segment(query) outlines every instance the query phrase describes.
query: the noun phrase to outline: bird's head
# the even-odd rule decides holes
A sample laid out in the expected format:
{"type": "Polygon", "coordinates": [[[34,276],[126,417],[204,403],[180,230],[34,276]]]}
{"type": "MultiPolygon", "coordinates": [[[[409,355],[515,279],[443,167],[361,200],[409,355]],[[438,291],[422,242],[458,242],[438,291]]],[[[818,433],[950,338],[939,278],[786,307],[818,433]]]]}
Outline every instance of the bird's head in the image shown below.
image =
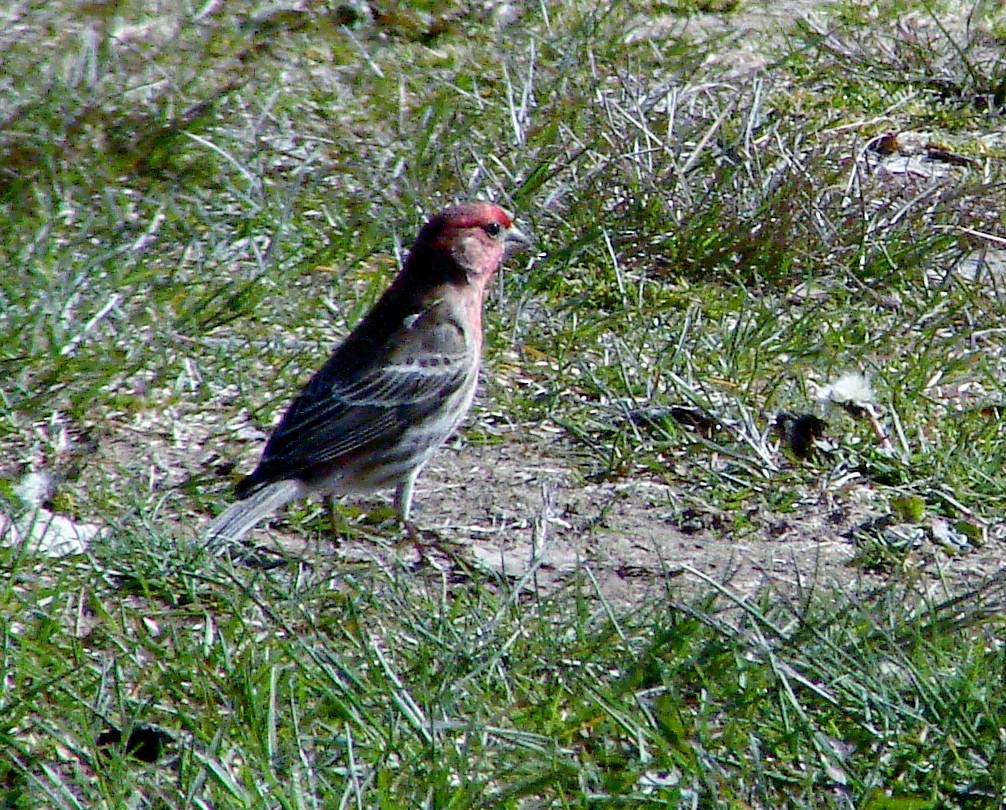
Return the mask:
{"type": "Polygon", "coordinates": [[[514,224],[510,215],[502,208],[489,202],[466,202],[449,207],[431,219],[422,229],[411,252],[409,264],[426,265],[413,268],[420,271],[425,270],[446,276],[434,281],[447,281],[458,284],[469,284],[483,288],[505,258],[530,244],[529,240],[514,224]]]}

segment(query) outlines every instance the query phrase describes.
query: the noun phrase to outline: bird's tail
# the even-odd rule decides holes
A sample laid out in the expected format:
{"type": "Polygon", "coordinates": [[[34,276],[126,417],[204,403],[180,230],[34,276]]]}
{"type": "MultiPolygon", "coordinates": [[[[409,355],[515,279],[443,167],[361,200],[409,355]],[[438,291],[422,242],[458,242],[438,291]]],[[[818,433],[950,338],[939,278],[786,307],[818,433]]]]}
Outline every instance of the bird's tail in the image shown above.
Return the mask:
{"type": "Polygon", "coordinates": [[[287,503],[304,495],[303,484],[296,480],[289,479],[276,482],[261,488],[245,499],[236,502],[230,506],[215,519],[204,535],[203,547],[212,553],[220,553],[226,546],[239,542],[245,534],[264,518],[287,503]]]}

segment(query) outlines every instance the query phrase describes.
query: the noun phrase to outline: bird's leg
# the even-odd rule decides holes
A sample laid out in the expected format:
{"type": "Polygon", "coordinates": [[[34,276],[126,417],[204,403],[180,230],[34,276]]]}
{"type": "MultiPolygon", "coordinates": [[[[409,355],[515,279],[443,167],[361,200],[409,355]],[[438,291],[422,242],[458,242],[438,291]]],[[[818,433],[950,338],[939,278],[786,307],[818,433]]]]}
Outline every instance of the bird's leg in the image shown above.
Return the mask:
{"type": "Polygon", "coordinates": [[[441,542],[442,538],[436,532],[429,530],[425,532],[417,527],[415,523],[408,518],[410,514],[414,483],[420,472],[421,466],[410,472],[406,478],[401,481],[395,491],[394,504],[407,536],[412,543],[419,556],[418,565],[428,562],[435,567],[439,568],[428,554],[430,548],[434,549],[457,563],[458,559],[456,552],[452,549],[444,546],[441,542]]]}
{"type": "Polygon", "coordinates": [[[397,486],[394,497],[394,505],[408,538],[413,544],[420,557],[420,564],[427,561],[426,544],[421,532],[409,518],[413,494],[414,483],[422,467],[418,467],[409,473],[397,486]]]}
{"type": "Polygon", "coordinates": [[[346,534],[346,523],[345,519],[338,509],[337,500],[335,494],[325,495],[325,502],[327,510],[334,543],[339,544],[344,538],[346,534]]]}
{"type": "Polygon", "coordinates": [[[409,519],[413,494],[413,487],[419,472],[419,467],[409,472],[409,473],[397,486],[394,497],[394,507],[404,528],[410,540],[419,547],[420,535],[414,524],[409,519]]]}
{"type": "Polygon", "coordinates": [[[408,528],[410,524],[409,517],[413,495],[413,489],[416,478],[419,472],[418,468],[409,473],[398,485],[395,491],[394,500],[394,506],[402,524],[408,528]]]}

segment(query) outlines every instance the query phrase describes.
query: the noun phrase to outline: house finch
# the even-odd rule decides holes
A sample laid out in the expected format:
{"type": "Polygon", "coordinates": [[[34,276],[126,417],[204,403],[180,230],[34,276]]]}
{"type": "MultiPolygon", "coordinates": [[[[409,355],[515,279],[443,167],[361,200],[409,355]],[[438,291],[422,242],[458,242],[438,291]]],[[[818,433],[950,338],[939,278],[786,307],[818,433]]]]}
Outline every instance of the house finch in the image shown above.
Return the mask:
{"type": "Polygon", "coordinates": [[[205,538],[208,547],[219,541],[237,541],[260,520],[292,500],[306,497],[368,492],[394,486],[396,511],[408,529],[414,481],[425,463],[458,426],[470,408],[476,388],[483,340],[481,314],[486,285],[507,254],[528,242],[502,208],[482,201],[453,205],[431,219],[420,232],[398,276],[376,304],[295,398],[267,443],[257,468],[236,486],[236,501],[212,523],[205,538]]]}

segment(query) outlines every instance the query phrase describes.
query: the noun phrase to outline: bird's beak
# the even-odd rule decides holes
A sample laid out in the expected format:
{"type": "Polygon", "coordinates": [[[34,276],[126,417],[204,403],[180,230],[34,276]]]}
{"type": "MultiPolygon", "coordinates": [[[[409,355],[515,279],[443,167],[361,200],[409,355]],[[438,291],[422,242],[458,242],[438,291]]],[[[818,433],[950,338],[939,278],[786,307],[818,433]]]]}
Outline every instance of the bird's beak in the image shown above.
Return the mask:
{"type": "Polygon", "coordinates": [[[505,257],[509,257],[523,250],[531,247],[533,243],[531,239],[514,225],[512,225],[505,231],[504,246],[505,257]]]}

